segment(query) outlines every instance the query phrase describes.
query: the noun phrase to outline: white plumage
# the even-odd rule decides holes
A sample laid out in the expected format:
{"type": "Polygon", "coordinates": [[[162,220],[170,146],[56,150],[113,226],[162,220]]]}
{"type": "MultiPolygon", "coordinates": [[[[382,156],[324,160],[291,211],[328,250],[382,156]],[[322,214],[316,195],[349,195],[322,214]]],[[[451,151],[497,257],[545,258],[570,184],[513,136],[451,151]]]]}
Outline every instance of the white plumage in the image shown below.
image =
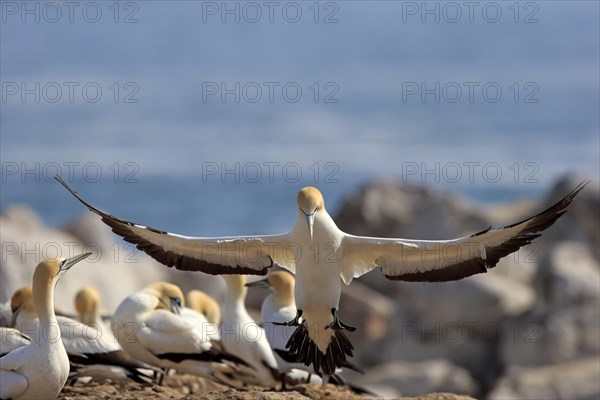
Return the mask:
{"type": "Polygon", "coordinates": [[[54,398],[59,394],[67,380],[69,372],[69,360],[61,339],[60,332],[54,311],[54,287],[61,275],[78,262],[88,257],[91,253],[87,253],[67,260],[63,258],[45,260],[36,267],[33,278],[34,306],[39,318],[39,330],[42,334],[37,337],[34,341],[7,354],[0,358],[0,398],[7,399],[45,399],[54,398]]]}

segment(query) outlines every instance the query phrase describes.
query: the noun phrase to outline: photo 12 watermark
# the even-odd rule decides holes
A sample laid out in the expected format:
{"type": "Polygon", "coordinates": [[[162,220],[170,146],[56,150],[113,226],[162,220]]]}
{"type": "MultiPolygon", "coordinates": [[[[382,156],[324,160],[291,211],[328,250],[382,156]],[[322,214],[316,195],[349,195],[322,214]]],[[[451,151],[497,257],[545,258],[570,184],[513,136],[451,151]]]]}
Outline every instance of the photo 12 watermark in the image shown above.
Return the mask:
{"type": "Polygon", "coordinates": [[[111,103],[136,104],[140,102],[139,95],[140,88],[138,83],[132,81],[122,82],[101,83],[92,81],[81,82],[77,81],[51,81],[47,82],[3,81],[1,85],[1,103],[21,103],[26,104],[53,103],[85,103],[89,104],[104,103],[111,103]]]}
{"type": "Polygon", "coordinates": [[[93,254],[84,261],[88,263],[96,263],[101,261],[130,264],[136,264],[140,263],[144,253],[140,251],[133,245],[122,241],[110,243],[105,243],[89,242],[83,243],[76,241],[42,241],[31,242],[1,241],[1,259],[2,263],[6,263],[11,260],[33,266],[47,259],[60,258],[68,259],[83,253],[91,252],[93,254]]]}
{"type": "Polygon", "coordinates": [[[210,82],[202,82],[201,93],[203,103],[213,102],[228,103],[273,103],[277,102],[294,103],[303,102],[324,103],[339,103],[339,96],[340,86],[335,82],[329,81],[324,83],[318,82],[314,82],[307,84],[291,81],[283,82],[273,81],[255,82],[226,82],[222,81],[218,82],[212,81],[210,82]]]}
{"type": "Polygon", "coordinates": [[[445,82],[405,81],[401,83],[401,93],[402,103],[491,103],[508,102],[526,104],[536,104],[540,102],[539,94],[540,88],[536,82],[530,81],[522,83],[522,82],[501,83],[492,81],[483,82],[473,81],[465,81],[461,82],[451,81],[445,82]]]}
{"type": "Polygon", "coordinates": [[[89,183],[96,183],[103,179],[109,179],[114,183],[139,183],[139,179],[137,178],[140,168],[138,163],[130,161],[122,162],[115,162],[111,164],[105,164],[93,161],[70,161],[30,162],[4,161],[0,163],[0,178],[2,183],[16,182],[23,183],[38,183],[43,182],[52,183],[56,182],[55,177],[58,176],[63,178],[67,182],[72,183],[78,181],[83,181],[89,183]]]}
{"type": "Polygon", "coordinates": [[[339,183],[339,179],[338,174],[340,170],[339,164],[335,162],[330,162],[306,164],[295,162],[265,161],[257,162],[253,161],[247,162],[221,162],[207,161],[201,163],[201,177],[202,183],[213,182],[228,183],[297,183],[301,181],[305,182],[309,181],[315,184],[322,183],[339,183]]]}
{"type": "Polygon", "coordinates": [[[139,22],[140,10],[140,3],[132,1],[1,1],[0,5],[1,19],[2,23],[12,23],[16,22],[25,24],[38,23],[54,24],[59,23],[82,23],[95,24],[106,21],[118,24],[135,24],[139,22]]]}
{"type": "Polygon", "coordinates": [[[487,1],[483,2],[479,1],[401,1],[401,19],[403,23],[415,22],[426,23],[447,23],[451,24],[460,23],[485,23],[494,24],[505,21],[524,24],[534,24],[539,23],[540,6],[538,2],[506,1],[487,1]]]}
{"type": "Polygon", "coordinates": [[[537,175],[540,169],[539,164],[533,161],[523,162],[514,162],[510,164],[493,161],[468,161],[428,162],[405,161],[401,163],[400,170],[402,183],[412,182],[427,183],[466,183],[471,184],[486,183],[493,184],[501,182],[511,183],[534,184],[540,183],[537,175]]]}
{"type": "Polygon", "coordinates": [[[492,322],[486,322],[473,321],[469,322],[451,322],[447,323],[433,322],[403,322],[401,325],[399,339],[402,343],[408,343],[412,341],[416,341],[427,344],[436,343],[457,343],[461,342],[472,343],[478,342],[491,343],[498,343],[503,340],[509,340],[515,343],[537,343],[541,341],[541,330],[539,325],[534,323],[514,323],[507,326],[500,323],[492,322]]]}
{"type": "Polygon", "coordinates": [[[272,24],[281,22],[293,24],[305,21],[317,24],[334,24],[339,22],[340,6],[339,2],[328,1],[324,2],[320,1],[247,1],[202,1],[201,8],[201,22],[206,23],[245,23],[249,24],[264,23],[272,24]]]}

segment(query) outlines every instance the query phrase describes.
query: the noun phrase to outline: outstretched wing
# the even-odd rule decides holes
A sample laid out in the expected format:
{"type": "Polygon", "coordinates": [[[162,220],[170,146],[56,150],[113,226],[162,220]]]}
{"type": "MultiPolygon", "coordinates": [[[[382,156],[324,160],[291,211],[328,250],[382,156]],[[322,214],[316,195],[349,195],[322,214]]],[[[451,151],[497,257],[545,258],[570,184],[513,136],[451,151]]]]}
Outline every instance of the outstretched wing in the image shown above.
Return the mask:
{"type": "Polygon", "coordinates": [[[285,251],[288,240],[288,234],[278,235],[246,236],[232,237],[189,237],[170,233],[124,220],[104,212],[96,208],[83,199],[60,178],[54,178],[60,183],[74,196],[91,211],[99,215],[104,223],[111,227],[112,231],[162,264],[182,270],[201,271],[212,275],[225,274],[242,274],[265,275],[274,262],[294,272],[293,256],[286,256],[285,251]]]}
{"type": "Polygon", "coordinates": [[[495,267],[500,259],[524,246],[529,244],[556,221],[566,210],[575,197],[589,181],[579,185],[561,200],[541,213],[517,223],[493,230],[490,228],[467,237],[443,241],[425,241],[363,237],[346,235],[342,243],[342,277],[346,283],[376,267],[380,267],[387,278],[393,280],[424,282],[434,282],[458,280],[479,273],[486,273],[487,269],[495,267]]]}

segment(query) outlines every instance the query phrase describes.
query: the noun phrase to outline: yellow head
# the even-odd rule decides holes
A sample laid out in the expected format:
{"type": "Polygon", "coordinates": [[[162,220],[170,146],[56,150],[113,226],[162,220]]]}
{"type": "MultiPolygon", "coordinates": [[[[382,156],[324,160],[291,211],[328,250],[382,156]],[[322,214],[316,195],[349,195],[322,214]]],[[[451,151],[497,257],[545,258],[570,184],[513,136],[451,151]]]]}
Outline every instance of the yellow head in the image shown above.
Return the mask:
{"type": "Polygon", "coordinates": [[[100,301],[100,296],[97,290],[90,286],[85,286],[75,295],[75,306],[81,322],[88,325],[96,322],[97,313],[100,301]]]}
{"type": "Polygon", "coordinates": [[[275,303],[279,306],[284,307],[295,303],[294,298],[295,279],[293,275],[286,271],[280,270],[270,273],[266,279],[246,284],[247,287],[261,287],[271,289],[275,294],[275,303]]]}
{"type": "Polygon", "coordinates": [[[305,215],[308,225],[310,238],[313,239],[313,230],[314,218],[316,213],[325,210],[323,197],[320,191],[313,187],[304,187],[298,192],[297,201],[299,210],[305,215]]]}
{"type": "Polygon", "coordinates": [[[26,311],[35,312],[33,304],[33,295],[32,288],[29,286],[17,289],[13,294],[11,298],[11,308],[13,313],[21,311],[26,311]]]}
{"type": "Polygon", "coordinates": [[[276,296],[276,300],[281,306],[290,304],[294,302],[294,296],[295,280],[293,275],[286,271],[280,270],[271,273],[267,278],[276,296]]]}
{"type": "Polygon", "coordinates": [[[150,293],[157,297],[159,301],[156,309],[166,309],[176,314],[180,314],[180,310],[185,304],[183,293],[179,287],[171,283],[159,281],[145,287],[146,292],[150,293]]]}
{"type": "Polygon", "coordinates": [[[16,291],[11,300],[11,306],[13,309],[13,322],[16,322],[16,317],[19,311],[28,310],[34,312],[44,319],[47,314],[53,314],[53,298],[54,286],[60,277],[73,266],[93,253],[88,252],[68,259],[62,258],[58,258],[46,259],[39,264],[34,271],[32,288],[22,288],[16,291]]]}
{"type": "Polygon", "coordinates": [[[201,291],[197,290],[191,290],[187,295],[187,302],[189,307],[202,314],[206,316],[207,320],[211,323],[220,323],[221,317],[221,313],[220,308],[218,304],[212,297],[201,291]]]}

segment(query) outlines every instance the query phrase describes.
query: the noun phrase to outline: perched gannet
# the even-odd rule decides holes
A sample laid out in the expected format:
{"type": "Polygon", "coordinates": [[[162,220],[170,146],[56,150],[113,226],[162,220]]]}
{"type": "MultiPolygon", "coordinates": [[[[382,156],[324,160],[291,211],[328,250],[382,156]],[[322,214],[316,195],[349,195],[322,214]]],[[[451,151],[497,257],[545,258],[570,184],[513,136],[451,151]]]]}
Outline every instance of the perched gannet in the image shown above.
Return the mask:
{"type": "Polygon", "coordinates": [[[69,374],[69,359],[62,343],[54,310],[54,290],[56,283],[65,272],[74,265],[92,254],[86,253],[69,259],[57,258],[45,260],[36,267],[33,277],[34,308],[39,317],[40,331],[45,334],[26,346],[18,348],[0,358],[0,399],[41,399],[56,398],[65,384],[69,374]]]}
{"type": "Polygon", "coordinates": [[[104,328],[106,325],[100,316],[99,307],[100,309],[100,294],[93,286],[85,286],[77,292],[74,301],[75,308],[77,312],[77,319],[82,323],[89,326],[98,326],[104,328]]]}
{"type": "Polygon", "coordinates": [[[210,323],[219,324],[221,321],[221,312],[219,304],[210,296],[203,292],[199,290],[192,290],[186,295],[187,306],[192,309],[204,315],[210,323]]]}
{"type": "Polygon", "coordinates": [[[289,324],[297,325],[301,316],[303,320],[288,342],[290,352],[298,355],[298,360],[308,364],[314,363],[315,370],[330,374],[351,356],[353,348],[342,330],[355,330],[339,320],[337,313],[342,281],[347,285],[355,278],[379,267],[386,278],[393,280],[431,282],[458,280],[494,268],[501,258],[530,243],[557,220],[587,183],[582,183],[557,203],[531,218],[494,230],[490,228],[463,238],[436,241],[365,237],[347,234],[340,230],[326,210],[323,197],[315,187],[302,188],[297,195],[298,212],[291,232],[279,235],[224,237],[186,237],[126,221],[103,212],[85,201],[58,176],[56,179],[87,207],[101,218],[116,233],[163,264],[183,270],[195,270],[213,274],[250,274],[263,275],[276,263],[296,274],[295,296],[297,315],[289,324]]]}
{"type": "MultiPolygon", "coordinates": [[[[261,287],[270,289],[274,292],[270,294],[264,299],[261,308],[261,316],[268,341],[276,356],[278,368],[282,375],[288,373],[294,368],[302,368],[302,364],[292,362],[288,353],[286,346],[295,328],[285,324],[294,318],[297,312],[294,297],[294,290],[295,282],[293,277],[290,273],[283,271],[276,271],[269,274],[267,278],[246,284],[247,287],[261,287]]],[[[286,381],[282,378],[282,384],[286,381]]]]}
{"type": "Polygon", "coordinates": [[[276,360],[262,327],[257,324],[248,313],[245,304],[247,292],[245,277],[241,275],[224,275],[227,289],[222,312],[223,320],[221,326],[222,339],[230,352],[248,363],[252,369],[247,368],[235,378],[243,383],[270,387],[275,387],[279,382],[279,373],[276,360]]]}
{"type": "MultiPolygon", "coordinates": [[[[61,339],[71,363],[72,377],[88,377],[98,380],[110,379],[115,380],[126,380],[130,379],[142,383],[147,383],[145,375],[138,370],[149,367],[133,359],[125,352],[121,348],[108,327],[96,325],[89,326],[69,317],[55,316],[61,332],[61,339]]],[[[33,305],[32,287],[25,287],[17,290],[12,296],[11,303],[14,311],[13,318],[14,325],[23,332],[30,334],[34,341],[44,332],[38,329],[39,320],[33,305]]],[[[80,305],[85,314],[92,314],[86,307],[94,305],[88,304],[80,305]]]]}
{"type": "Polygon", "coordinates": [[[221,342],[210,338],[207,330],[201,328],[188,316],[181,316],[181,309],[184,304],[183,294],[178,286],[165,282],[158,282],[148,286],[124,299],[117,309],[113,317],[117,338],[125,350],[136,359],[159,368],[168,369],[175,369],[180,371],[207,377],[211,377],[212,369],[210,362],[228,362],[244,364],[242,360],[226,352],[221,342]]]}

